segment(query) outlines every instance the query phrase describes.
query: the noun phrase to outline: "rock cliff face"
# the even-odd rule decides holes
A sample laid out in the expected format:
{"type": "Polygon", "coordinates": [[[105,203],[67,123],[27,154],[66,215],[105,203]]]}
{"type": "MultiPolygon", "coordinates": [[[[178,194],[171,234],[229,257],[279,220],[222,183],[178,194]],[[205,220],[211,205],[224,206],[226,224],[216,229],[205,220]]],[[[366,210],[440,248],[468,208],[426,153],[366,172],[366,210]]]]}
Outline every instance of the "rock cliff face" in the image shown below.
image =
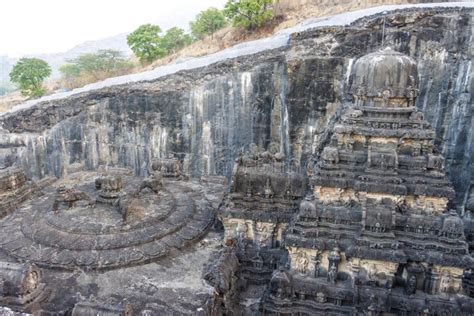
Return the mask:
{"type": "Polygon", "coordinates": [[[174,153],[187,162],[193,176],[220,174],[230,176],[234,160],[241,149],[254,143],[263,148],[278,146],[288,159],[295,159],[305,166],[310,155],[317,154],[330,136],[327,132],[342,109],[342,101],[346,98],[350,71],[355,59],[380,48],[385,33],[384,44],[412,57],[418,62],[420,75],[420,96],[416,103],[435,130],[440,151],[445,157],[448,174],[456,189],[458,203],[463,201],[473,178],[474,129],[472,97],[473,9],[420,9],[394,12],[386,17],[374,16],[359,20],[347,27],[318,28],[293,35],[289,44],[282,48],[220,62],[209,67],[177,73],[157,80],[111,87],[45,103],[0,117],[0,168],[16,163],[22,166],[31,178],[41,178],[47,175],[60,175],[66,173],[70,165],[80,163],[88,169],[95,169],[101,165],[131,167],[140,175],[146,174],[152,159],[174,153]]]}

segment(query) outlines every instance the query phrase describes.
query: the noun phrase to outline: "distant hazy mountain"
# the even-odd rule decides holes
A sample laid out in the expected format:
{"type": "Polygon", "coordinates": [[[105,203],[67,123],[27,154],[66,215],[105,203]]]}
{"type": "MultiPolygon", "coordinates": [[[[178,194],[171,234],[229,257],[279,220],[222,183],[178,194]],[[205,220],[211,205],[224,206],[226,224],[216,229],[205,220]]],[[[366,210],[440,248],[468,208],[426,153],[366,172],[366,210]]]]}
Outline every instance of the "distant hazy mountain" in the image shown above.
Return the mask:
{"type": "Polygon", "coordinates": [[[126,38],[128,34],[124,33],[115,36],[93,41],[87,41],[74,47],[66,52],[50,54],[46,54],[34,55],[34,57],[40,58],[48,62],[48,64],[52,67],[53,71],[51,78],[59,77],[59,67],[63,64],[68,60],[75,58],[82,54],[87,53],[92,53],[97,51],[101,49],[112,49],[120,51],[124,53],[124,55],[128,56],[132,54],[132,52],[128,46],[126,38]]]}
{"type": "MultiPolygon", "coordinates": [[[[128,47],[126,38],[128,34],[124,33],[115,36],[93,41],[87,41],[74,47],[66,52],[50,54],[43,54],[28,56],[29,57],[35,57],[43,59],[50,65],[53,70],[51,77],[49,79],[59,78],[59,67],[68,60],[75,58],[82,54],[95,52],[101,49],[114,49],[123,52],[126,57],[132,54],[132,52],[128,47]]],[[[0,95],[9,90],[13,87],[9,81],[9,74],[17,59],[11,58],[7,56],[0,56],[0,95]]]]}
{"type": "Polygon", "coordinates": [[[16,60],[8,57],[9,56],[2,55],[4,56],[0,56],[0,95],[2,95],[11,90],[15,87],[10,83],[9,78],[9,73],[11,70],[16,60]]]}

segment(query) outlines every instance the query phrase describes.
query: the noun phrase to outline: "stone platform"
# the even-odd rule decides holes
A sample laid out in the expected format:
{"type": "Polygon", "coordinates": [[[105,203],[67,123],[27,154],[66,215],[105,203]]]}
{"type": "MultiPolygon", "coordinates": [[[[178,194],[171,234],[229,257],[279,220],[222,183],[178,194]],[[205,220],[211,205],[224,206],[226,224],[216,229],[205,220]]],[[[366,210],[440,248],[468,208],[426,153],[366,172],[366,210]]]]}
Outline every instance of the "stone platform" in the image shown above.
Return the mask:
{"type": "Polygon", "coordinates": [[[67,209],[54,211],[55,200],[57,196],[56,189],[62,186],[74,184],[74,188],[94,201],[99,197],[93,181],[100,175],[92,172],[80,172],[57,182],[45,189],[42,197],[25,203],[17,211],[0,221],[0,248],[9,256],[19,261],[33,263],[41,267],[53,269],[113,269],[149,263],[166,255],[173,249],[182,249],[194,243],[204,236],[213,223],[215,216],[215,208],[224,189],[222,182],[197,182],[166,179],[163,184],[163,189],[156,193],[148,189],[138,190],[143,179],[131,176],[123,176],[124,192],[138,192],[135,198],[139,203],[141,212],[139,217],[124,221],[116,206],[97,202],[79,203],[67,209]]]}

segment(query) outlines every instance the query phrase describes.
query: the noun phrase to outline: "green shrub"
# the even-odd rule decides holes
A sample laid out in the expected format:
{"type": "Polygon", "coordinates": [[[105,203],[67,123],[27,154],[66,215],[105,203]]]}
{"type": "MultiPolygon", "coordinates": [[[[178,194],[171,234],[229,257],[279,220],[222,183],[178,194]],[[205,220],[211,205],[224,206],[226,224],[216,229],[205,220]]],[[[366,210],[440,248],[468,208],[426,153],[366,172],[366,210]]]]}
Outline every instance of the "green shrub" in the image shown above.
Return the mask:
{"type": "Polygon", "coordinates": [[[32,97],[38,97],[43,95],[46,91],[42,85],[44,80],[51,74],[51,69],[47,62],[43,60],[36,58],[21,58],[15,65],[10,73],[10,78],[11,82],[18,84],[21,91],[22,95],[32,97]]]}
{"type": "Polygon", "coordinates": [[[173,53],[192,43],[192,37],[188,34],[186,34],[184,30],[180,28],[174,27],[169,29],[161,39],[161,46],[168,54],[173,53]]]}
{"type": "Polygon", "coordinates": [[[127,42],[131,49],[137,57],[142,63],[149,63],[167,54],[167,52],[162,46],[160,34],[161,33],[161,29],[158,25],[146,24],[141,26],[127,36],[127,42]]]}
{"type": "Polygon", "coordinates": [[[276,0],[228,0],[224,9],[224,14],[232,21],[234,26],[243,27],[249,30],[261,27],[265,23],[273,19],[273,10],[276,0]]]}
{"type": "Polygon", "coordinates": [[[68,61],[68,63],[62,65],[59,69],[62,75],[63,86],[66,88],[73,88],[114,76],[125,74],[133,67],[133,63],[123,56],[123,54],[119,51],[107,49],[108,50],[100,50],[95,53],[89,53],[83,54],[76,58],[68,61]]]}
{"type": "Polygon", "coordinates": [[[215,8],[210,8],[206,10],[199,13],[194,21],[190,23],[190,26],[193,36],[197,38],[202,38],[208,35],[212,36],[215,32],[223,27],[227,24],[226,18],[223,12],[215,8]]]}

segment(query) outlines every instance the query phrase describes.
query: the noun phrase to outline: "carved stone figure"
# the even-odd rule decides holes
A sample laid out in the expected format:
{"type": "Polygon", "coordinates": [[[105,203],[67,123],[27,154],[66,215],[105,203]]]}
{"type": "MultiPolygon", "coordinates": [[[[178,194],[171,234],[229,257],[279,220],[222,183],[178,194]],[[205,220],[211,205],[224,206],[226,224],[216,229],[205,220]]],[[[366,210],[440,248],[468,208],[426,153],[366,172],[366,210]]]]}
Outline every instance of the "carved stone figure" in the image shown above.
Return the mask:
{"type": "Polygon", "coordinates": [[[177,178],[181,176],[182,172],[181,169],[181,163],[178,158],[174,157],[173,153],[169,153],[166,158],[163,158],[153,161],[152,166],[152,170],[161,172],[163,177],[169,178],[169,177],[173,178],[177,178]]]}
{"type": "Polygon", "coordinates": [[[251,195],[253,195],[251,186],[248,186],[246,192],[246,196],[249,198],[253,196],[251,195]]]}
{"type": "Polygon", "coordinates": [[[254,268],[258,269],[262,269],[263,268],[263,264],[264,262],[259,252],[258,251],[256,255],[252,260],[254,268]]]}
{"type": "Polygon", "coordinates": [[[362,106],[364,105],[364,101],[367,99],[367,95],[366,88],[362,85],[356,88],[355,98],[355,102],[356,106],[362,106]]]}
{"type": "Polygon", "coordinates": [[[100,188],[99,196],[97,201],[102,203],[113,204],[117,203],[120,194],[123,188],[123,182],[121,176],[114,176],[110,175],[108,176],[102,176],[96,180],[96,187],[100,188]]]}
{"type": "Polygon", "coordinates": [[[412,145],[412,155],[413,157],[417,157],[421,155],[421,151],[422,147],[420,144],[416,143],[412,145]]]}
{"type": "Polygon", "coordinates": [[[320,271],[319,271],[321,263],[321,254],[318,252],[314,259],[314,276],[315,278],[319,277],[320,271]]]}
{"type": "Polygon", "coordinates": [[[41,272],[33,265],[26,265],[2,261],[0,264],[0,290],[1,290],[0,294],[4,297],[8,298],[13,301],[16,301],[21,304],[25,304],[29,302],[22,300],[27,297],[32,301],[40,292],[41,272]]]}
{"type": "MultiPolygon", "coordinates": [[[[407,89],[408,93],[407,96],[409,101],[408,103],[408,107],[414,107],[415,105],[415,101],[418,95],[418,89],[411,87],[413,86],[408,86],[407,89]]],[[[412,81],[415,82],[414,78],[412,81]]]]}
{"type": "Polygon", "coordinates": [[[384,107],[388,107],[389,103],[389,98],[390,98],[392,93],[391,92],[389,89],[384,89],[381,95],[381,96],[383,100],[383,105],[384,107]]]}
{"type": "Polygon", "coordinates": [[[269,199],[273,197],[274,193],[270,183],[270,179],[267,179],[264,190],[264,194],[265,198],[269,199]]]}
{"type": "Polygon", "coordinates": [[[272,231],[265,225],[261,225],[257,224],[257,229],[259,236],[259,246],[262,247],[267,247],[270,245],[270,241],[272,237],[272,231]]]}
{"type": "Polygon", "coordinates": [[[335,164],[339,162],[339,153],[337,148],[327,147],[323,150],[322,157],[323,159],[331,163],[335,164]]]}
{"type": "Polygon", "coordinates": [[[354,144],[355,142],[351,136],[352,135],[349,135],[347,140],[346,142],[346,146],[345,146],[347,151],[352,152],[353,150],[354,144]]]}
{"type": "Polygon", "coordinates": [[[406,288],[406,293],[410,295],[410,294],[414,294],[416,292],[417,280],[416,276],[414,275],[412,275],[408,278],[406,288]]]}
{"type": "Polygon", "coordinates": [[[325,303],[327,299],[326,300],[326,295],[322,292],[318,292],[316,295],[316,300],[317,302],[323,304],[321,303],[325,303]]]}
{"type": "Polygon", "coordinates": [[[459,237],[464,237],[464,224],[462,220],[457,213],[456,210],[450,210],[449,215],[448,215],[444,218],[443,225],[440,231],[440,236],[445,237],[452,239],[461,238],[459,237]]]}
{"type": "Polygon", "coordinates": [[[353,109],[349,111],[348,112],[348,117],[351,118],[359,118],[363,116],[363,112],[361,110],[353,109]]]}
{"type": "Polygon", "coordinates": [[[340,249],[338,246],[335,246],[333,250],[329,253],[328,258],[330,265],[334,264],[337,267],[339,264],[341,260],[341,256],[340,249]]]}
{"type": "Polygon", "coordinates": [[[69,188],[64,185],[60,185],[57,189],[56,197],[53,206],[53,212],[58,212],[62,210],[65,210],[73,208],[79,205],[82,201],[84,206],[89,206],[93,204],[92,199],[85,193],[77,189],[73,188],[69,188]]]}
{"type": "Polygon", "coordinates": [[[336,283],[337,273],[337,268],[335,264],[336,263],[332,263],[332,264],[329,269],[328,274],[328,281],[331,283],[336,283]]]}
{"type": "Polygon", "coordinates": [[[428,158],[428,162],[427,167],[428,169],[441,170],[443,169],[444,159],[442,156],[438,155],[429,155],[428,158]]]}
{"type": "Polygon", "coordinates": [[[149,177],[144,179],[140,187],[140,191],[146,188],[148,188],[154,192],[157,193],[162,189],[163,185],[163,180],[162,173],[160,172],[155,172],[149,177]]]}
{"type": "Polygon", "coordinates": [[[299,271],[301,274],[306,275],[309,261],[306,254],[304,252],[300,252],[297,257],[297,263],[299,271]]]}
{"type": "Polygon", "coordinates": [[[449,272],[445,271],[444,271],[440,281],[439,293],[448,293],[450,285],[450,279],[449,272]]]}
{"type": "Polygon", "coordinates": [[[376,265],[374,264],[372,264],[368,272],[368,277],[370,281],[376,281],[377,279],[377,275],[378,271],[376,265]]]}
{"type": "Polygon", "coordinates": [[[410,117],[410,120],[415,121],[422,121],[424,119],[423,114],[422,112],[416,110],[414,111],[413,111],[410,117]]]}

